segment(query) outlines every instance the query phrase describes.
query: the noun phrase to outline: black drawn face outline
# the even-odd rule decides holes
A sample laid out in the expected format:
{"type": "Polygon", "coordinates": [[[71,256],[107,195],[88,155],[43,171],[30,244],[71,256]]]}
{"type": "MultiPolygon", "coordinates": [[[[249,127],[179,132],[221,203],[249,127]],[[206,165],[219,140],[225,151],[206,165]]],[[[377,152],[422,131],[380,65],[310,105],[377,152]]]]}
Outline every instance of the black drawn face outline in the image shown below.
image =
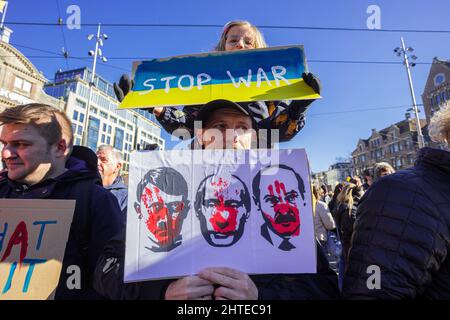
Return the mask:
{"type": "Polygon", "coordinates": [[[235,244],[242,236],[244,232],[246,222],[250,214],[250,196],[247,188],[241,179],[236,176],[222,177],[211,175],[203,180],[200,184],[196,195],[195,208],[197,216],[199,219],[202,235],[209,245],[216,247],[229,247],[235,244]]]}

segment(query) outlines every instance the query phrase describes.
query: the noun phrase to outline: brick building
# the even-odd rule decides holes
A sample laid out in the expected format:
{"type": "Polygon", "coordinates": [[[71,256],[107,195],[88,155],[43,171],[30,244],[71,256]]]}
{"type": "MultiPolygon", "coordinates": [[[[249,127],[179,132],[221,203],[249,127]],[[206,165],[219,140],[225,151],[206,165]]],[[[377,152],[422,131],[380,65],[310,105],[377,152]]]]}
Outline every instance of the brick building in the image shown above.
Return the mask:
{"type": "MultiPolygon", "coordinates": [[[[352,153],[353,170],[353,174],[361,176],[365,169],[372,168],[378,162],[387,162],[393,166],[396,170],[398,170],[410,167],[414,164],[416,153],[419,149],[416,128],[416,124],[414,120],[408,118],[379,131],[372,129],[372,134],[366,139],[359,139],[356,148],[352,153]]],[[[424,136],[425,142],[429,144],[429,139],[426,120],[421,118],[422,132],[424,136]]]]}

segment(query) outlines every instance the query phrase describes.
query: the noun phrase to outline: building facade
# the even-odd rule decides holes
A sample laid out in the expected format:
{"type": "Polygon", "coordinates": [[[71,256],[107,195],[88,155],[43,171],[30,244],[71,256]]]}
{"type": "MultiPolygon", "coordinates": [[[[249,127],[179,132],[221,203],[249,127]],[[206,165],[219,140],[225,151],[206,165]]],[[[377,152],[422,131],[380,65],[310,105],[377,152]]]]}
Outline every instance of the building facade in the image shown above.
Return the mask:
{"type": "Polygon", "coordinates": [[[145,149],[146,145],[157,144],[160,150],[164,150],[165,142],[161,137],[161,127],[154,122],[154,115],[142,110],[117,110],[119,103],[116,99],[113,89],[113,85],[98,75],[95,76],[93,91],[90,106],[88,127],[84,128],[87,107],[89,95],[89,82],[91,78],[91,70],[87,68],[77,69],[57,72],[53,82],[45,85],[45,91],[49,95],[66,101],[65,111],[72,121],[73,125],[75,144],[81,145],[83,133],[87,129],[87,146],[95,151],[98,146],[104,144],[111,145],[123,153],[124,159],[123,171],[128,172],[129,166],[130,154],[132,150],[145,149]]]}
{"type": "Polygon", "coordinates": [[[426,117],[427,123],[429,124],[430,119],[435,112],[441,108],[439,107],[447,101],[450,101],[450,61],[434,58],[430,70],[426,84],[422,95],[422,99],[426,117]]]}
{"type": "Polygon", "coordinates": [[[329,190],[333,190],[336,185],[341,182],[346,181],[346,179],[352,175],[352,162],[337,162],[329,167],[328,171],[317,172],[312,175],[313,183],[320,186],[323,185],[327,186],[329,190]]]}
{"type": "Polygon", "coordinates": [[[4,27],[0,31],[0,111],[6,108],[16,106],[20,104],[32,103],[36,102],[51,105],[63,110],[66,102],[47,95],[43,90],[44,84],[48,81],[43,75],[22,53],[9,43],[9,39],[12,32],[10,28],[4,27]]]}
{"type": "MultiPolygon", "coordinates": [[[[407,168],[413,166],[417,152],[419,148],[415,120],[408,118],[381,130],[372,129],[372,133],[370,137],[366,139],[359,139],[356,148],[352,153],[353,171],[354,175],[362,176],[364,170],[373,168],[376,163],[381,162],[387,162],[393,166],[396,170],[407,168]]],[[[424,137],[426,144],[430,144],[426,121],[425,119],[421,119],[420,121],[424,137]]]]}

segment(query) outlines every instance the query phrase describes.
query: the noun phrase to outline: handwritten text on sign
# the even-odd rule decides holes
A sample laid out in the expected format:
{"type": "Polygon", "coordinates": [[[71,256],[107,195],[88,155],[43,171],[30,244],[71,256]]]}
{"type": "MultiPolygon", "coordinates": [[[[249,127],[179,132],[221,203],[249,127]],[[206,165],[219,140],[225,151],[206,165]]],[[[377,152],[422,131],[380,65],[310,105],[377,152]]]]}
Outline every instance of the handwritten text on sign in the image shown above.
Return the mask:
{"type": "Polygon", "coordinates": [[[47,299],[51,297],[58,283],[66,243],[74,209],[74,201],[46,200],[20,200],[0,199],[0,299],[47,299]]]}
{"type": "Polygon", "coordinates": [[[303,46],[292,46],[230,52],[218,52],[203,54],[182,56],[165,59],[158,59],[135,63],[133,68],[135,84],[132,91],[125,98],[119,108],[127,108],[151,106],[161,106],[203,104],[216,99],[226,99],[238,102],[243,101],[295,99],[314,99],[320,97],[302,80],[302,75],[307,69],[303,46]]]}

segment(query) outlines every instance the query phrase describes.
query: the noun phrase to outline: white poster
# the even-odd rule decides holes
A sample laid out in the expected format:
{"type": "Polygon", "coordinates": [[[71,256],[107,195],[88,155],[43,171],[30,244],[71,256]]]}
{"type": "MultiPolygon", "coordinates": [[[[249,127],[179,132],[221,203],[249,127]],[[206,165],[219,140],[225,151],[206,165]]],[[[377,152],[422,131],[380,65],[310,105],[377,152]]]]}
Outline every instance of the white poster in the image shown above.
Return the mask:
{"type": "Polygon", "coordinates": [[[308,162],[305,150],[183,150],[135,152],[131,155],[130,169],[126,245],[125,282],[178,277],[195,274],[206,267],[229,267],[251,274],[290,273],[316,273],[316,253],[308,162]]]}

